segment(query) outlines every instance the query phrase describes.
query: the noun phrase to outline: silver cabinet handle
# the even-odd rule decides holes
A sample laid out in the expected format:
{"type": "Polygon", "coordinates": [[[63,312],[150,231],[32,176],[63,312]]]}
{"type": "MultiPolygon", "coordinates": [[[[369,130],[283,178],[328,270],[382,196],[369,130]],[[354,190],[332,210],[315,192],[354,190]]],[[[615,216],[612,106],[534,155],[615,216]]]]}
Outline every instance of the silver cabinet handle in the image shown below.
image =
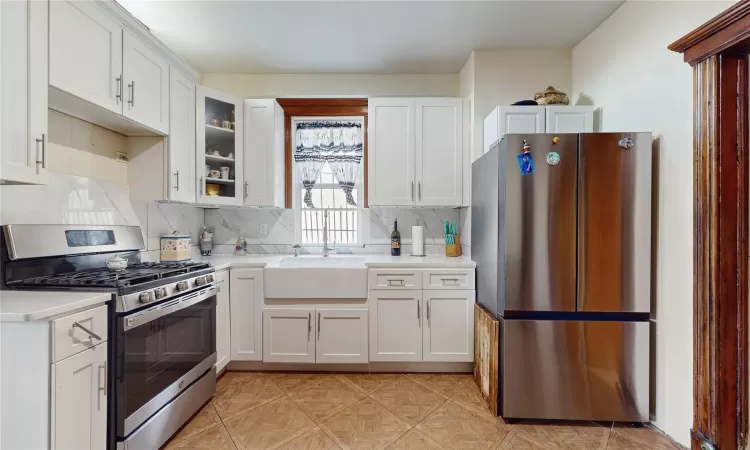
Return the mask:
{"type": "Polygon", "coordinates": [[[457,286],[459,283],[459,279],[455,278],[441,278],[442,285],[448,285],[446,282],[451,282],[453,283],[449,285],[455,286],[457,286]]]}
{"type": "Polygon", "coordinates": [[[413,202],[414,200],[414,183],[412,180],[411,185],[411,198],[413,202]]]}
{"type": "Polygon", "coordinates": [[[417,301],[417,315],[418,321],[421,317],[420,308],[420,303],[421,302],[417,301]]]}
{"type": "MultiPolygon", "coordinates": [[[[36,164],[40,164],[44,170],[46,167],[46,134],[42,134],[41,140],[38,137],[35,141],[36,148],[41,142],[41,154],[36,161],[36,164]]],[[[38,149],[36,154],[39,154],[38,149]]]]}
{"type": "Polygon", "coordinates": [[[179,191],[179,170],[177,170],[174,175],[175,175],[176,178],[175,185],[176,190],[179,191]]]}
{"type": "Polygon", "coordinates": [[[428,323],[428,327],[430,323],[430,302],[428,299],[426,302],[426,316],[428,323]]]}
{"type": "Polygon", "coordinates": [[[128,83],[129,93],[129,98],[128,102],[132,108],[134,105],[134,81],[132,81],[129,85],[128,83]]]}
{"type": "Polygon", "coordinates": [[[247,198],[248,194],[248,181],[245,181],[244,184],[244,198],[247,198]]]}
{"type": "Polygon", "coordinates": [[[404,280],[402,279],[393,280],[389,279],[388,281],[387,279],[388,286],[404,286],[404,280]],[[398,282],[398,284],[393,284],[396,282],[398,282]]]}
{"type": "Polygon", "coordinates": [[[204,194],[204,190],[203,177],[200,177],[199,183],[200,185],[200,194],[202,195],[204,194]]]}
{"type": "Polygon", "coordinates": [[[104,366],[104,395],[107,396],[108,394],[108,361],[105,361],[104,366]]]}
{"type": "Polygon", "coordinates": [[[419,182],[418,183],[418,200],[421,201],[422,199],[421,181],[419,182]]]}
{"type": "Polygon", "coordinates": [[[108,396],[108,392],[107,385],[108,387],[107,378],[107,361],[105,361],[105,363],[97,368],[102,369],[103,369],[104,379],[103,385],[100,378],[98,376],[98,391],[103,391],[104,396],[108,396]]]}
{"type": "Polygon", "coordinates": [[[318,313],[317,328],[317,339],[318,341],[320,337],[321,323],[321,313],[318,313]]]}
{"type": "Polygon", "coordinates": [[[72,325],[73,328],[78,328],[82,330],[88,334],[90,336],[89,341],[93,340],[91,339],[93,338],[101,341],[102,339],[101,337],[92,331],[87,328],[83,326],[78,322],[74,322],[72,325]]]}
{"type": "Polygon", "coordinates": [[[308,342],[310,341],[311,329],[311,313],[308,313],[308,342]]]}
{"type": "Polygon", "coordinates": [[[116,104],[120,104],[122,100],[122,78],[123,77],[119,76],[116,79],[117,85],[116,92],[116,104]]]}

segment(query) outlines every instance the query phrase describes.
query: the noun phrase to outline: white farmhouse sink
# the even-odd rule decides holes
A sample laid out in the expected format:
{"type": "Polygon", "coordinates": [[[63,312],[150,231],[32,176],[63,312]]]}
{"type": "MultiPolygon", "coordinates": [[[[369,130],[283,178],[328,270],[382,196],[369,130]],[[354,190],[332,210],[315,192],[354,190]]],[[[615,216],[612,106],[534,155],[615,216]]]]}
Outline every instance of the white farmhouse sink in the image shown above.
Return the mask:
{"type": "Polygon", "coordinates": [[[266,298],[325,299],[351,299],[367,297],[367,269],[364,265],[364,258],[348,256],[330,256],[326,258],[317,256],[284,257],[277,267],[273,266],[264,268],[264,290],[266,298]]]}

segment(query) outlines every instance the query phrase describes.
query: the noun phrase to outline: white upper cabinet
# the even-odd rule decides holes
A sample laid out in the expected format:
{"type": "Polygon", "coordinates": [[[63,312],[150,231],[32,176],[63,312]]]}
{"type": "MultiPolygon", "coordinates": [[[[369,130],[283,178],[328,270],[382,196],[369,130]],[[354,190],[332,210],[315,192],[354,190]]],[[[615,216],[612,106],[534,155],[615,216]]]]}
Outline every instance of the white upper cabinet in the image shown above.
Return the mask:
{"type": "Polygon", "coordinates": [[[263,287],[263,269],[235,269],[230,272],[230,285],[224,285],[221,289],[230,291],[231,329],[231,343],[230,354],[231,360],[252,361],[260,361],[262,357],[263,324],[262,319],[263,287]]]}
{"type": "Polygon", "coordinates": [[[285,203],[284,128],[284,112],[275,99],[249,99],[244,101],[244,169],[243,204],[247,206],[274,207],[283,208],[285,203]]]}
{"type": "Polygon", "coordinates": [[[506,134],[513,133],[545,133],[545,111],[544,107],[536,106],[504,106],[502,107],[497,107],[484,119],[484,134],[483,147],[484,153],[490,150],[493,144],[506,134]]]}
{"type": "Polygon", "coordinates": [[[417,197],[416,204],[424,206],[458,206],[462,204],[463,145],[462,100],[457,98],[427,98],[416,100],[416,120],[415,135],[416,141],[417,197]]]}
{"type": "Polygon", "coordinates": [[[371,98],[368,102],[368,206],[410,206],[415,204],[416,193],[415,166],[416,162],[414,134],[414,118],[415,100],[407,98],[371,98]]]}
{"type": "Polygon", "coordinates": [[[194,202],[196,198],[195,188],[196,184],[195,167],[195,84],[178,70],[171,66],[170,71],[169,96],[169,132],[167,165],[168,177],[168,192],[169,200],[184,202],[194,202]]]}
{"type": "Polygon", "coordinates": [[[117,21],[95,2],[58,0],[49,2],[49,46],[49,85],[99,106],[121,114],[123,110],[122,97],[123,88],[122,79],[123,49],[122,26],[117,21]]]}
{"type": "Polygon", "coordinates": [[[369,206],[460,206],[463,200],[462,177],[463,147],[462,100],[453,98],[369,98],[368,119],[368,184],[369,206]]]}
{"type": "Polygon", "coordinates": [[[546,113],[546,133],[574,133],[593,132],[593,115],[594,111],[592,106],[549,105],[545,107],[546,113]]]}
{"type": "Polygon", "coordinates": [[[0,1],[0,66],[2,71],[0,78],[0,182],[11,183],[45,184],[47,177],[47,125],[48,115],[47,106],[48,84],[48,2],[27,0],[23,1],[0,1]]]}
{"type": "Polygon", "coordinates": [[[124,107],[122,115],[165,134],[169,134],[169,85],[170,77],[168,61],[127,31],[123,31],[122,51],[123,55],[123,70],[122,74],[124,107]]]}
{"type": "Polygon", "coordinates": [[[198,179],[198,193],[197,198],[199,203],[221,205],[242,205],[244,196],[243,153],[243,102],[227,94],[199,85],[196,89],[196,168],[198,179]]]}

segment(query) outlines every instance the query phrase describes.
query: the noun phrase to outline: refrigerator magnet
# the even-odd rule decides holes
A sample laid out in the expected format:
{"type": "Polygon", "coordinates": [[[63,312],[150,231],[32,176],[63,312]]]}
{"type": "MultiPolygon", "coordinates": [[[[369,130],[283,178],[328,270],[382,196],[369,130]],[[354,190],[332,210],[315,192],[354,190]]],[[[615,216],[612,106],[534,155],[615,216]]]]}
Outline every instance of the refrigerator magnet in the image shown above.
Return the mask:
{"type": "Polygon", "coordinates": [[[526,152],[517,155],[517,159],[521,175],[526,175],[534,172],[535,168],[532,156],[530,152],[526,152]]]}
{"type": "Polygon", "coordinates": [[[548,164],[552,166],[556,166],[560,161],[560,155],[556,152],[549,152],[546,156],[546,160],[548,164]]]}

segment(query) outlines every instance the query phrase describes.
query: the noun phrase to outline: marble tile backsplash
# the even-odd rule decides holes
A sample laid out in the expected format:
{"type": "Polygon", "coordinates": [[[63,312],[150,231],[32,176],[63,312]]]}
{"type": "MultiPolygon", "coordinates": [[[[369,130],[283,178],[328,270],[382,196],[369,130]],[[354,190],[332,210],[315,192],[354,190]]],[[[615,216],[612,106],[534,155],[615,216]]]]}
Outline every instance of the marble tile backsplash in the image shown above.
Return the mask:
{"type": "MultiPolygon", "coordinates": [[[[295,212],[292,210],[223,208],[215,210],[206,210],[205,215],[206,226],[214,227],[214,243],[216,247],[216,253],[232,253],[238,237],[243,235],[247,240],[249,253],[273,254],[280,253],[293,253],[292,248],[296,241],[295,230],[295,212]],[[263,228],[266,232],[260,233],[263,228]]],[[[361,210],[363,217],[360,233],[361,247],[340,247],[341,252],[347,251],[353,253],[388,253],[390,248],[390,236],[394,220],[398,220],[405,255],[410,250],[411,236],[411,227],[419,222],[425,228],[424,232],[426,253],[440,253],[444,252],[443,223],[448,220],[459,223],[459,212],[455,209],[380,209],[372,208],[361,210]]],[[[305,250],[311,252],[319,251],[314,247],[305,250]]]]}

